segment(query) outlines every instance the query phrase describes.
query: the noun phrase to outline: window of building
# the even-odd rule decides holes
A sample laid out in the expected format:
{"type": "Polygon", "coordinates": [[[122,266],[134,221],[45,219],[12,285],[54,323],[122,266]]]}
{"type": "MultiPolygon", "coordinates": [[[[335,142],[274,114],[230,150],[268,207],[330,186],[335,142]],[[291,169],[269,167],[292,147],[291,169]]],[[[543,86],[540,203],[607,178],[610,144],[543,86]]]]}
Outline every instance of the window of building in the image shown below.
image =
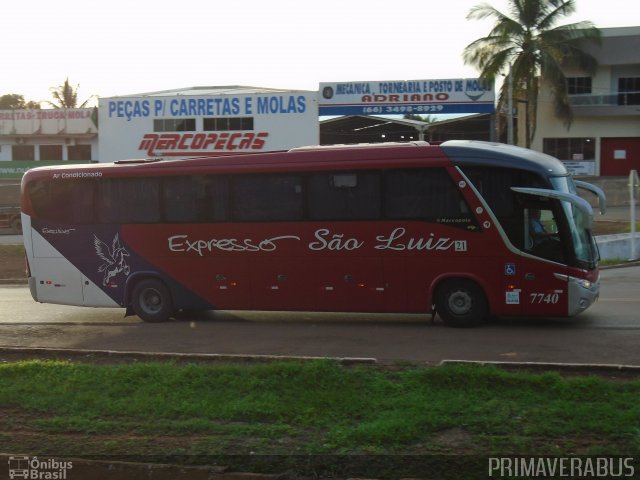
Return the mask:
{"type": "Polygon", "coordinates": [[[564,161],[570,161],[595,160],[595,138],[590,137],[586,138],[547,138],[543,139],[543,152],[564,161]]]}
{"type": "Polygon", "coordinates": [[[231,131],[254,130],[254,117],[225,117],[223,118],[203,118],[203,131],[231,131]]]}
{"type": "Polygon", "coordinates": [[[67,147],[68,155],[68,160],[73,161],[88,161],[92,160],[92,150],[91,145],[87,144],[81,144],[79,145],[70,145],[67,147]]]}
{"type": "Polygon", "coordinates": [[[568,77],[567,80],[568,95],[585,94],[592,94],[592,77],[568,77]]]}
{"type": "Polygon", "coordinates": [[[618,79],[618,105],[640,105],[640,77],[627,77],[618,79]]]}
{"type": "Polygon", "coordinates": [[[40,160],[47,161],[59,161],[63,159],[62,145],[39,145],[40,156],[40,160]]]}
{"type": "Polygon", "coordinates": [[[168,119],[154,119],[154,132],[171,132],[194,131],[196,130],[196,122],[195,118],[189,118],[179,119],[172,118],[168,119]]]}
{"type": "Polygon", "coordinates": [[[33,145],[12,145],[12,160],[19,161],[35,161],[35,149],[33,145]]]}

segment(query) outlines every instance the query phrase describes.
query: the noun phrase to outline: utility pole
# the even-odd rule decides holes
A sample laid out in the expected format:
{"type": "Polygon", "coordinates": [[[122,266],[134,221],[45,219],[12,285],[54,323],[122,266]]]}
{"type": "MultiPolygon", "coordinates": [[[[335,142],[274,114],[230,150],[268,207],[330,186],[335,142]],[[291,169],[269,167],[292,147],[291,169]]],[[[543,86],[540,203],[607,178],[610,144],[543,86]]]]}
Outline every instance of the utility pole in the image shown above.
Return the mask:
{"type": "Polygon", "coordinates": [[[630,225],[631,229],[630,240],[630,256],[629,260],[632,261],[637,260],[636,249],[636,202],[638,197],[638,193],[640,189],[640,183],[637,170],[631,170],[629,176],[630,214],[630,225]]]}
{"type": "Polygon", "coordinates": [[[513,84],[512,71],[512,67],[510,64],[507,80],[508,84],[507,113],[507,143],[513,146],[514,142],[513,121],[513,84]]]}

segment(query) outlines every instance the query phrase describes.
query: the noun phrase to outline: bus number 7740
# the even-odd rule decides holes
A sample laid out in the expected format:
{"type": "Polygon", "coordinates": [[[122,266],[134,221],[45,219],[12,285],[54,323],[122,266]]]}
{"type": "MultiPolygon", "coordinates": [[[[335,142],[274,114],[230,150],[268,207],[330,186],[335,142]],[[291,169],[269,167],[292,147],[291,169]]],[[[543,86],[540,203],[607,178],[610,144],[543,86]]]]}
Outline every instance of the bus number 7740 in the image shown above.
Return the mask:
{"type": "Polygon", "coordinates": [[[559,293],[555,292],[556,293],[530,293],[530,304],[557,304],[559,301],[559,293]]]}

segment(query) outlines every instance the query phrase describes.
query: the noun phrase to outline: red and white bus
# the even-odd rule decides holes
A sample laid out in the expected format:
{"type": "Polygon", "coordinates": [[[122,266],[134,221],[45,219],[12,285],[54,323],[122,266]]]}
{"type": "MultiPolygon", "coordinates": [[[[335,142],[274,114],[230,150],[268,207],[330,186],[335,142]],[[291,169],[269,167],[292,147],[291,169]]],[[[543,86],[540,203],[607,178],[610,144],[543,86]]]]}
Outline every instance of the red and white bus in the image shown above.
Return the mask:
{"type": "MultiPolygon", "coordinates": [[[[474,326],[489,316],[573,316],[588,308],[599,296],[598,251],[590,231],[591,205],[576,194],[576,183],[557,159],[518,147],[480,142],[450,141],[437,146],[418,143],[297,148],[286,152],[181,160],[134,160],[109,163],[31,169],[22,180],[22,218],[31,294],[37,302],[124,308],[147,321],[165,321],[181,309],[272,310],[435,313],[451,326],[474,326]],[[532,223],[539,215],[544,231],[535,236],[532,223]]],[[[602,196],[602,192],[586,184],[578,184],[602,196]]]]}

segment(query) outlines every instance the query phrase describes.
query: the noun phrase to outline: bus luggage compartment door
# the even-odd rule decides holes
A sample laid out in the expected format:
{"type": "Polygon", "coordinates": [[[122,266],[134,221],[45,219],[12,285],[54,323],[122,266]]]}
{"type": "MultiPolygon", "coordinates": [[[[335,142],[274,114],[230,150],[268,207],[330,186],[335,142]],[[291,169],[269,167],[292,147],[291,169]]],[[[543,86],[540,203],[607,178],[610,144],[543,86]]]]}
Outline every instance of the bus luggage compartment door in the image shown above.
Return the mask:
{"type": "Polygon", "coordinates": [[[252,298],[251,305],[253,309],[275,310],[377,312],[384,311],[385,288],[382,282],[382,275],[379,258],[354,258],[346,259],[340,256],[328,256],[319,258],[299,258],[261,259],[251,263],[252,298]]]}
{"type": "Polygon", "coordinates": [[[383,279],[381,259],[377,257],[361,257],[353,258],[327,257],[318,263],[316,268],[317,276],[317,291],[319,296],[318,309],[326,311],[377,312],[385,312],[386,287],[383,279]]]}

